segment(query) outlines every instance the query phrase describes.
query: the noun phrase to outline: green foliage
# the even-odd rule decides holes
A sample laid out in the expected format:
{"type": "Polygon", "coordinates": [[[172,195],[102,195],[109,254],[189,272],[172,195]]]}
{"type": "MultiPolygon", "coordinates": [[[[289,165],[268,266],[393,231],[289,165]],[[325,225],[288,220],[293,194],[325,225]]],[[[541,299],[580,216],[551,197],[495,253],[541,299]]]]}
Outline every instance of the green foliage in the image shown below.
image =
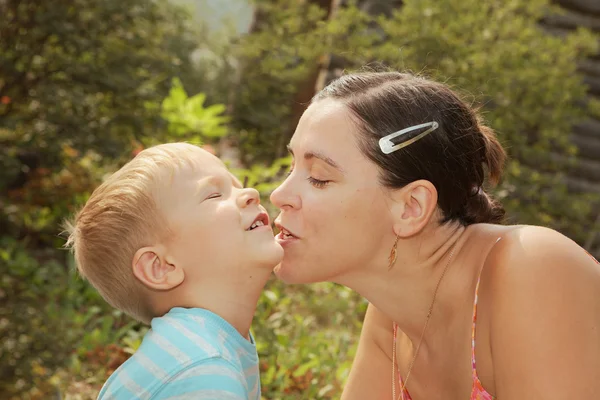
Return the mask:
{"type": "Polygon", "coordinates": [[[170,76],[185,75],[189,80],[193,70],[188,57],[199,40],[192,34],[186,14],[162,1],[135,0],[128,2],[96,0],[91,1],[73,0],[52,4],[43,2],[7,0],[0,5],[4,17],[1,22],[2,39],[0,43],[0,93],[11,101],[1,110],[3,128],[27,131],[23,138],[27,143],[48,150],[68,139],[77,148],[94,146],[109,154],[115,154],[116,146],[125,144],[140,131],[156,117],[146,112],[142,104],[149,101],[157,102],[163,99],[170,85],[170,76]]]}
{"type": "Polygon", "coordinates": [[[228,122],[228,117],[222,115],[225,111],[225,106],[221,104],[214,104],[208,107],[205,107],[206,96],[203,92],[191,97],[188,96],[179,79],[175,78],[168,96],[162,101],[161,115],[164,120],[168,122],[167,132],[172,139],[180,141],[188,141],[196,143],[201,143],[203,137],[212,139],[224,136],[227,132],[227,128],[225,124],[228,122]]]}
{"type": "Polygon", "coordinates": [[[261,380],[264,399],[328,399],[339,398],[344,383],[349,373],[367,303],[358,295],[349,289],[329,283],[322,283],[305,287],[299,286],[288,286],[274,279],[268,285],[258,305],[254,327],[261,366],[261,380]]]}
{"type": "MultiPolygon", "coordinates": [[[[134,324],[120,312],[112,310],[104,304],[97,292],[79,278],[71,264],[65,269],[66,251],[60,258],[50,249],[32,256],[26,246],[4,236],[0,240],[0,261],[3,268],[0,283],[0,296],[2,303],[0,310],[0,393],[3,399],[26,391],[32,396],[39,392],[48,394],[60,389],[51,384],[57,372],[71,361],[81,359],[86,353],[116,342],[133,328],[134,324]]],[[[79,372],[85,375],[86,367],[80,363],[79,372]]],[[[107,365],[98,364],[93,367],[105,370],[107,365]]]]}
{"type": "MultiPolygon", "coordinates": [[[[66,169],[64,149],[68,148],[83,154],[93,151],[100,157],[115,159],[123,156],[123,149],[131,147],[140,137],[161,129],[161,119],[146,105],[161,102],[169,90],[172,77],[178,76],[185,82],[198,82],[189,56],[199,39],[193,31],[188,16],[165,1],[71,0],[55,3],[26,0],[7,0],[0,2],[0,137],[0,164],[5,166],[0,181],[0,210],[4,211],[13,202],[30,207],[53,203],[52,199],[38,197],[38,204],[28,195],[13,197],[14,191],[21,191],[37,179],[36,175],[40,170],[57,181],[66,169]]],[[[4,218],[0,215],[0,230],[21,238],[32,233],[23,225],[4,218]]]]}
{"type": "Polygon", "coordinates": [[[258,29],[254,34],[240,38],[238,46],[233,47],[235,56],[239,61],[242,76],[232,84],[236,86],[232,103],[233,126],[238,146],[242,153],[242,159],[249,165],[255,160],[270,161],[275,158],[284,156],[286,133],[293,129],[291,118],[292,107],[299,85],[315,70],[314,61],[328,50],[324,40],[324,34],[320,22],[324,16],[324,11],[310,2],[293,2],[282,0],[277,1],[257,1],[258,29]]]}

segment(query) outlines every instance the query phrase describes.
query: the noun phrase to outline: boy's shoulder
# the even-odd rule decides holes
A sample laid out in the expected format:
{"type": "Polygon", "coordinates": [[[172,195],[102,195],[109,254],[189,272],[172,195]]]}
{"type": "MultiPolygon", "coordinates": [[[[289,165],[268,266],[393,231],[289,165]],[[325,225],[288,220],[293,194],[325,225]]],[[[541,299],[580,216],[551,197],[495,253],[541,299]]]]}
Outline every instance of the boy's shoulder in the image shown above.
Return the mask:
{"type": "Polygon", "coordinates": [[[258,359],[255,345],[245,339],[227,322],[209,310],[175,308],[162,317],[153,319],[151,327],[136,353],[111,375],[99,395],[100,399],[142,398],[153,399],[186,394],[191,392],[224,390],[222,398],[248,398],[248,394],[254,391],[254,381],[258,382],[258,359]]]}

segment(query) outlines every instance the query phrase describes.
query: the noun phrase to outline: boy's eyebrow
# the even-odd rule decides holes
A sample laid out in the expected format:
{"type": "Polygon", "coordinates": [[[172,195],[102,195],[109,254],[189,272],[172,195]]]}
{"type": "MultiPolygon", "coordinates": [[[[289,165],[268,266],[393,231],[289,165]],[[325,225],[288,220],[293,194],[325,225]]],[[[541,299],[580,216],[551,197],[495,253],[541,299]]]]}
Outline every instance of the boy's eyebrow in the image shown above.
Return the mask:
{"type": "Polygon", "coordinates": [[[232,178],[233,178],[233,182],[240,188],[244,188],[245,186],[246,185],[241,183],[241,182],[235,175],[231,174],[232,178]]]}
{"type": "Polygon", "coordinates": [[[198,196],[206,186],[208,186],[213,179],[214,181],[214,177],[210,176],[206,177],[205,177],[197,181],[197,184],[195,192],[195,196],[198,196]]]}
{"type": "MultiPolygon", "coordinates": [[[[197,181],[198,185],[197,185],[195,194],[196,196],[200,194],[203,189],[210,184],[214,184],[217,185],[217,181],[219,180],[219,177],[215,176],[207,176],[197,181]]],[[[237,186],[238,188],[242,188],[244,187],[236,176],[230,173],[230,177],[234,186],[237,186]]]]}
{"type": "MultiPolygon", "coordinates": [[[[309,151],[304,153],[304,158],[305,160],[309,160],[315,158],[316,158],[324,162],[333,167],[341,172],[345,172],[344,171],[339,164],[329,157],[319,152],[315,151],[309,151]]],[[[287,145],[287,149],[294,157],[294,153],[290,145],[287,145]]]]}

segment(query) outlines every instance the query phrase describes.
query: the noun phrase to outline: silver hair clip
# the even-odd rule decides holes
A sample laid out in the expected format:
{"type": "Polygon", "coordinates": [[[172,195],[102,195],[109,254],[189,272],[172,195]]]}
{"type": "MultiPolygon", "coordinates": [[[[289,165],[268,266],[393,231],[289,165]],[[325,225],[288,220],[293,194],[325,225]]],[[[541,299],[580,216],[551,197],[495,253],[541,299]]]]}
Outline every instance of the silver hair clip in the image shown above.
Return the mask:
{"type": "Polygon", "coordinates": [[[379,145],[381,149],[384,154],[389,154],[407,146],[419,140],[439,127],[438,123],[434,121],[426,123],[412,126],[393,133],[388,135],[384,137],[379,140],[379,145]],[[431,127],[418,135],[398,144],[394,144],[391,140],[395,138],[425,127],[431,127]]]}

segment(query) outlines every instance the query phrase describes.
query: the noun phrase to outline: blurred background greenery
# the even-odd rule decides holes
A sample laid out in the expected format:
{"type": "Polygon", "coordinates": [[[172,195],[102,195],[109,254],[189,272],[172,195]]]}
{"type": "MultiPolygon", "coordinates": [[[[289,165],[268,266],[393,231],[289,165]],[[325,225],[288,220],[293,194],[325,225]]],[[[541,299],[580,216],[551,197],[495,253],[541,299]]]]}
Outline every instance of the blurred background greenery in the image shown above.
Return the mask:
{"type": "MultiPolygon", "coordinates": [[[[71,257],[61,249],[60,222],[80,205],[101,180],[148,145],[183,140],[204,145],[225,159],[241,178],[258,188],[271,212],[267,197],[281,179],[289,163],[285,147],[304,108],[316,90],[342,72],[370,65],[421,72],[452,85],[481,110],[510,153],[506,176],[495,192],[507,206],[512,222],[541,224],[558,229],[598,256],[600,252],[600,61],[599,49],[600,5],[594,0],[410,0],[401,1],[279,0],[60,0],[49,2],[30,0],[0,0],[0,289],[0,399],[94,399],[104,379],[136,349],[146,328],[108,307],[92,289],[76,275],[71,257]]],[[[264,399],[338,399],[353,358],[366,302],[354,293],[337,285],[286,286],[272,279],[260,301],[254,326],[260,353],[264,399]]]]}

